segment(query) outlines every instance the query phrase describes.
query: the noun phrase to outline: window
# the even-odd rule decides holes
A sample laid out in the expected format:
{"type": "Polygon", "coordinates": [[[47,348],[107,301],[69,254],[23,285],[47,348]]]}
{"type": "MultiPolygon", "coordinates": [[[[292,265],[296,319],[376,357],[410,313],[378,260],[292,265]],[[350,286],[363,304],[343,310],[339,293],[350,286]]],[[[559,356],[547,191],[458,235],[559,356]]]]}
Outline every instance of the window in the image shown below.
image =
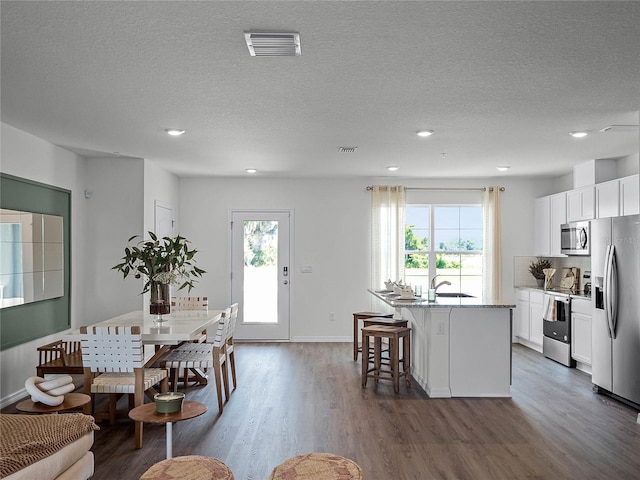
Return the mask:
{"type": "Polygon", "coordinates": [[[407,284],[428,286],[432,278],[437,275],[436,284],[446,280],[452,284],[442,286],[438,291],[462,292],[477,296],[482,296],[482,275],[483,229],[482,207],[478,205],[406,205],[405,234],[405,280],[407,284]]]}

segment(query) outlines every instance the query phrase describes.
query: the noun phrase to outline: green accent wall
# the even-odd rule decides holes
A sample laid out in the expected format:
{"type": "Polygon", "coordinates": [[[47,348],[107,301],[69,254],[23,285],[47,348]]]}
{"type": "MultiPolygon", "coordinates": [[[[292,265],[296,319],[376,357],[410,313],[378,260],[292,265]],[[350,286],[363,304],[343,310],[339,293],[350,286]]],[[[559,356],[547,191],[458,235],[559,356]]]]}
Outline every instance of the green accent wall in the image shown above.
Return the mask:
{"type": "Polygon", "coordinates": [[[70,328],[71,278],[71,191],[5,174],[0,173],[0,208],[54,215],[63,217],[64,265],[64,296],[0,309],[0,350],[2,350],[70,328]]]}

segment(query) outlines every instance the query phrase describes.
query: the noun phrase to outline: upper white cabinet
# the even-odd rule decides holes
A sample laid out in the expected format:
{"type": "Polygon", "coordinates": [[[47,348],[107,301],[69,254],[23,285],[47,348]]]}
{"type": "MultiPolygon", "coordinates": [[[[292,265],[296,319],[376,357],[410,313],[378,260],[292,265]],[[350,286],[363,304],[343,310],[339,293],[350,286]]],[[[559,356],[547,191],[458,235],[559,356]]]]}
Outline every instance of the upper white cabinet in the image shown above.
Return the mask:
{"type": "Polygon", "coordinates": [[[640,175],[636,174],[631,176],[625,177],[620,179],[620,216],[640,214],[640,175]]]}
{"type": "Polygon", "coordinates": [[[567,220],[570,222],[595,219],[595,186],[591,186],[583,187],[569,191],[567,194],[567,220]]]}
{"type": "Polygon", "coordinates": [[[561,193],[535,199],[534,210],[535,229],[534,246],[535,254],[542,256],[556,256],[561,255],[560,235],[561,235],[560,225],[564,224],[567,220],[566,215],[566,193],[561,193]]]}
{"type": "Polygon", "coordinates": [[[550,199],[550,255],[554,256],[561,255],[561,225],[567,223],[567,194],[563,192],[558,194],[552,195],[550,199]]]}
{"type": "Polygon", "coordinates": [[[596,185],[596,218],[603,218],[616,217],[620,215],[619,207],[620,203],[620,180],[613,180],[596,185]]]}
{"type": "Polygon", "coordinates": [[[638,174],[598,184],[595,186],[596,192],[596,218],[604,218],[638,214],[640,211],[640,178],[638,174]]]}

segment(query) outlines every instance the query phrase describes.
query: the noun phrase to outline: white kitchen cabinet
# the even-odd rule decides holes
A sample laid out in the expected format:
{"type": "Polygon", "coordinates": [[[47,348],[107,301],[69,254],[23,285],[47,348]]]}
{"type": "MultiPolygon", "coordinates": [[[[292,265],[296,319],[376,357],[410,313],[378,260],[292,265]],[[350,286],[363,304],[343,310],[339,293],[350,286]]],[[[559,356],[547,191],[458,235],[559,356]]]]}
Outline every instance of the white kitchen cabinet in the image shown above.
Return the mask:
{"type": "Polygon", "coordinates": [[[543,256],[560,256],[561,252],[560,237],[561,233],[560,226],[567,222],[567,217],[566,192],[560,193],[535,199],[534,208],[534,250],[536,255],[543,256]]]}
{"type": "Polygon", "coordinates": [[[530,336],[529,341],[541,347],[543,342],[543,291],[532,291],[529,292],[529,308],[530,330],[530,336]]]}
{"type": "Polygon", "coordinates": [[[595,219],[595,186],[593,185],[572,190],[567,193],[567,218],[568,222],[595,219]]]}
{"type": "Polygon", "coordinates": [[[620,215],[624,216],[627,215],[634,215],[640,213],[640,175],[636,174],[631,176],[625,177],[620,179],[620,186],[619,190],[620,196],[620,215]]]}
{"type": "Polygon", "coordinates": [[[616,217],[620,215],[619,204],[620,206],[620,181],[616,180],[610,181],[595,185],[596,193],[596,218],[603,218],[616,217]]]}
{"type": "Polygon", "coordinates": [[[591,300],[575,298],[572,298],[571,305],[571,357],[577,361],[590,366],[591,365],[592,343],[592,305],[591,300]]]}
{"type": "Polygon", "coordinates": [[[530,336],[530,329],[529,292],[528,290],[518,289],[516,292],[516,308],[514,312],[514,335],[520,339],[529,340],[530,336]]]}

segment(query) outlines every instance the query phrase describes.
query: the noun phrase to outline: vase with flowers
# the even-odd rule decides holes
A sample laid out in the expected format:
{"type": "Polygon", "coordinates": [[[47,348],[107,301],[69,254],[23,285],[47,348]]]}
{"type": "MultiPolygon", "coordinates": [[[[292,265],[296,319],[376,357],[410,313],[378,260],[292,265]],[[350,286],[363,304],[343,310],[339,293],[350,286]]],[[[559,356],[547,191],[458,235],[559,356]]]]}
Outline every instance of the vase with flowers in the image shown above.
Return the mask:
{"type": "Polygon", "coordinates": [[[196,249],[189,249],[189,240],[182,236],[158,238],[153,232],[148,232],[150,240],[141,240],[131,246],[131,242],[139,236],[135,235],[128,239],[129,245],[125,249],[125,255],[122,262],[111,268],[122,273],[124,278],[132,274],[136,279],[144,278],[145,282],[141,294],[150,292],[150,313],[161,319],[162,315],[170,313],[170,285],[181,283],[177,290],[185,288],[191,291],[197,278],[201,277],[206,272],[195,264],[196,249]]]}
{"type": "Polygon", "coordinates": [[[545,284],[545,274],[544,270],[552,268],[552,264],[550,260],[544,258],[538,257],[535,261],[531,261],[529,267],[529,272],[533,275],[536,280],[538,286],[542,288],[545,284]]]}

